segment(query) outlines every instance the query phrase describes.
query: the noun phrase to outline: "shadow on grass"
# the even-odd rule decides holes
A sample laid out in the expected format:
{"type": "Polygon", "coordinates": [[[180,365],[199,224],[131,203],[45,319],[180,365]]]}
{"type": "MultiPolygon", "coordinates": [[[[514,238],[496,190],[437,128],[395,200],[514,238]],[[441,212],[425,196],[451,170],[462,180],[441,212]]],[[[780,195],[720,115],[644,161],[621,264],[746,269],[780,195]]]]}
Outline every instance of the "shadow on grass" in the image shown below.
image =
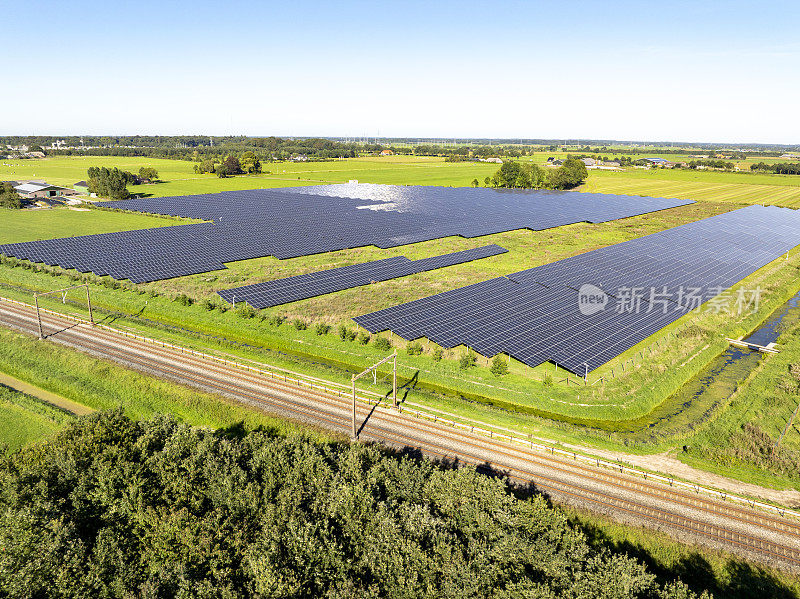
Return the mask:
{"type": "MultiPolygon", "coordinates": [[[[398,403],[404,403],[408,396],[409,392],[417,389],[419,382],[419,370],[416,370],[411,378],[405,381],[403,384],[398,386],[398,392],[402,391],[402,394],[398,393],[398,403]]],[[[391,390],[386,395],[387,399],[391,397],[391,390]]]]}
{"type": "Polygon", "coordinates": [[[244,421],[240,421],[231,424],[225,427],[219,428],[214,431],[214,436],[230,440],[243,440],[248,434],[262,432],[272,437],[285,437],[285,433],[276,427],[260,425],[249,429],[245,426],[244,421]]]}
{"type": "Polygon", "coordinates": [[[701,554],[694,552],[682,557],[672,564],[664,564],[652,555],[644,546],[628,541],[616,541],[609,538],[602,529],[593,525],[573,520],[574,525],[586,534],[589,544],[597,548],[624,553],[644,563],[650,572],[657,576],[661,583],[667,583],[678,578],[699,594],[707,590],[716,598],[735,599],[797,599],[796,593],[770,572],[759,566],[734,559],[728,559],[721,572],[716,572],[710,562],[701,554]]]}

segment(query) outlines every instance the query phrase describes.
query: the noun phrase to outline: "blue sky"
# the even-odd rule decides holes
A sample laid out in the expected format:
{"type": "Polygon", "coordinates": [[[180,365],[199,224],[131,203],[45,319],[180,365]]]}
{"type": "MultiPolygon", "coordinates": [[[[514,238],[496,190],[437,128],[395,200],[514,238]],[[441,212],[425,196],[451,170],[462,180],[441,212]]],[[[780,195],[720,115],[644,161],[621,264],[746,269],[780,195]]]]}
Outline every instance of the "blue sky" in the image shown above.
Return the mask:
{"type": "Polygon", "coordinates": [[[6,91],[0,98],[0,134],[176,134],[187,133],[269,135],[591,138],[784,143],[800,143],[800,119],[796,118],[800,92],[800,3],[796,2],[371,2],[218,2],[35,1],[0,0],[6,42],[1,61],[6,91]]]}

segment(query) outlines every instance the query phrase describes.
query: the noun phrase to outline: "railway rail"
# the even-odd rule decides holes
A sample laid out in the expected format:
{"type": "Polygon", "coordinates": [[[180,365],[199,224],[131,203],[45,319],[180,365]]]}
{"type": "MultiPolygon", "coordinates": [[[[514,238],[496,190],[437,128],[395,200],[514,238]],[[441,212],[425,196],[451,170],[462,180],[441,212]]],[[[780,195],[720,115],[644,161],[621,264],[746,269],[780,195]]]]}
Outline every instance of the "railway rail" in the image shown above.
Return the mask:
{"type": "MultiPolygon", "coordinates": [[[[398,447],[411,447],[431,457],[471,464],[485,470],[498,471],[516,482],[533,485],[556,498],[664,530],[788,569],[800,571],[800,521],[781,515],[692,492],[688,487],[670,486],[652,479],[589,464],[576,454],[556,453],[555,449],[496,435],[489,436],[468,426],[455,427],[452,422],[411,410],[396,411],[381,404],[378,397],[366,397],[359,405],[360,437],[398,447]]],[[[336,386],[303,382],[255,368],[251,368],[167,344],[157,345],[139,338],[49,312],[41,317],[53,341],[147,373],[167,378],[192,387],[221,394],[251,406],[341,432],[349,431],[352,406],[344,390],[336,386]]],[[[0,324],[28,333],[37,334],[36,312],[25,304],[0,301],[0,324]]]]}

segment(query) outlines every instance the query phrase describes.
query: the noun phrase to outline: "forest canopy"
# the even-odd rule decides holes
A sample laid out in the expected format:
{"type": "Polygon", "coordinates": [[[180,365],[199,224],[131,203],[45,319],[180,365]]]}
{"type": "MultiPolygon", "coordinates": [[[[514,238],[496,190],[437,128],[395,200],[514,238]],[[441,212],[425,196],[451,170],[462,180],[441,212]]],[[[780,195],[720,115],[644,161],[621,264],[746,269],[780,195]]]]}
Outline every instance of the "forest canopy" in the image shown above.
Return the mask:
{"type": "Polygon", "coordinates": [[[136,423],[117,411],[91,415],[74,422],[55,437],[0,459],[0,588],[13,597],[441,597],[542,597],[687,598],[695,596],[681,582],[663,586],[634,558],[592,549],[581,531],[571,526],[564,514],[539,497],[515,498],[503,481],[478,474],[471,468],[450,469],[413,456],[400,457],[376,446],[321,443],[302,437],[281,438],[263,430],[237,434],[193,428],[164,415],[136,423]]]}

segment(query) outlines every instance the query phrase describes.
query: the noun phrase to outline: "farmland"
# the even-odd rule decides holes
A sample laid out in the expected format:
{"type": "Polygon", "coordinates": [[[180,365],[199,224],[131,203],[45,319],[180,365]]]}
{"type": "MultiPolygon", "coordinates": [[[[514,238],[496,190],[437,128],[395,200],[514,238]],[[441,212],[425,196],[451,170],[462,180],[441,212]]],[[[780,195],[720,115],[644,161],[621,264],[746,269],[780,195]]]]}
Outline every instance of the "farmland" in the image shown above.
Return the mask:
{"type": "MultiPolygon", "coordinates": [[[[323,162],[290,162],[264,163],[264,174],[221,179],[211,174],[198,175],[193,172],[193,163],[189,161],[124,157],[64,157],[0,163],[0,179],[45,179],[52,183],[69,186],[85,178],[88,166],[108,166],[136,172],[141,166],[151,166],[157,169],[164,183],[129,187],[130,191],[160,197],[164,196],[205,193],[230,190],[267,188],[326,183],[342,183],[354,179],[364,182],[403,185],[429,185],[468,186],[473,179],[483,180],[497,170],[497,164],[466,162],[447,163],[436,157],[388,156],[335,160],[323,162]]],[[[752,204],[756,203],[795,207],[800,205],[800,177],[790,175],[756,174],[748,172],[731,172],[628,168],[621,172],[593,170],[581,191],[683,198],[697,200],[752,204]]],[[[555,152],[543,152],[524,159],[543,164],[549,156],[564,158],[566,154],[555,152]]],[[[684,157],[665,155],[676,161],[684,157]]]]}

